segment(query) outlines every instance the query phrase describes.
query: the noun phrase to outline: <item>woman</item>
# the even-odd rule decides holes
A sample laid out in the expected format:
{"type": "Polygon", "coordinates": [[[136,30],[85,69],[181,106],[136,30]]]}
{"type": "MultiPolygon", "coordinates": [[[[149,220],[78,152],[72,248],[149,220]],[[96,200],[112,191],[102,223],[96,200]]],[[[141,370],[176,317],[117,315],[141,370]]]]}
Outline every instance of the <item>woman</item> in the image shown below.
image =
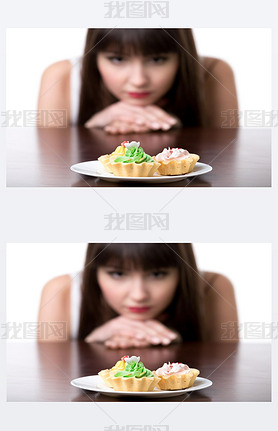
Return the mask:
{"type": "MultiPolygon", "coordinates": [[[[233,287],[227,278],[221,275],[209,272],[202,273],[197,268],[191,244],[89,244],[80,286],[72,276],[68,275],[57,277],[45,285],[42,294],[39,315],[39,322],[65,322],[67,329],[67,339],[76,336],[89,342],[100,342],[111,348],[136,347],[161,344],[167,345],[173,342],[201,340],[210,341],[222,341],[222,324],[228,321],[237,322],[237,313],[233,287]]],[[[56,337],[54,333],[49,339],[41,341],[55,341],[56,337]]]]}
{"type": "MultiPolygon", "coordinates": [[[[234,76],[231,67],[225,62],[219,59],[208,57],[198,57],[191,29],[88,29],[84,53],[82,62],[66,60],[54,64],[47,68],[42,77],[38,106],[38,110],[65,110],[67,114],[63,125],[76,124],[91,128],[97,127],[114,134],[120,133],[143,132],[159,130],[167,131],[173,127],[196,126],[221,127],[224,113],[230,111],[233,117],[233,128],[238,125],[237,111],[238,106],[234,76]]],[[[48,126],[41,121],[40,126],[48,126]]]]}

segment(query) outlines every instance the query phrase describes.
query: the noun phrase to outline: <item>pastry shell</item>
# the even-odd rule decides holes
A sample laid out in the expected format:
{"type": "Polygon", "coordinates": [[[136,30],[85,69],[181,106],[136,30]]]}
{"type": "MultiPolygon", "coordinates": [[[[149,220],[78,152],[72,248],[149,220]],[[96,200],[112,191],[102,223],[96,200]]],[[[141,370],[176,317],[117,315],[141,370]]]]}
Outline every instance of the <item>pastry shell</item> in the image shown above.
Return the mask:
{"type": "Polygon", "coordinates": [[[106,370],[101,370],[98,374],[103,380],[106,385],[112,388],[113,388],[113,376],[121,369],[104,369],[106,370]]]}
{"type": "Polygon", "coordinates": [[[110,166],[112,172],[115,176],[128,177],[148,177],[152,176],[156,172],[160,165],[161,164],[155,161],[150,163],[149,162],[137,163],[132,162],[130,163],[122,163],[120,162],[116,163],[112,162],[110,166]]]}
{"type": "Polygon", "coordinates": [[[111,164],[114,159],[118,157],[118,155],[114,155],[109,154],[101,156],[98,159],[102,164],[103,165],[105,170],[110,173],[113,173],[111,169],[111,164]]]}
{"type": "Polygon", "coordinates": [[[144,377],[140,378],[130,377],[126,378],[122,377],[112,377],[111,380],[112,385],[113,389],[117,391],[136,392],[148,392],[153,391],[153,390],[160,380],[160,377],[156,376],[152,377],[144,377]]]}
{"type": "MultiPolygon", "coordinates": [[[[194,383],[196,378],[199,374],[199,370],[195,369],[190,369],[190,371],[186,373],[182,374],[173,374],[162,376],[159,375],[161,381],[157,382],[157,387],[163,390],[172,390],[183,389],[191,387],[194,383]]],[[[153,373],[156,375],[154,370],[153,373]]]]}
{"type": "MultiPolygon", "coordinates": [[[[162,175],[179,175],[189,173],[193,171],[195,165],[199,159],[200,158],[198,155],[194,154],[190,154],[190,156],[184,159],[175,159],[166,161],[162,160],[164,161],[159,160],[160,166],[157,172],[162,175]]],[[[153,160],[156,160],[155,156],[153,160]]]]}

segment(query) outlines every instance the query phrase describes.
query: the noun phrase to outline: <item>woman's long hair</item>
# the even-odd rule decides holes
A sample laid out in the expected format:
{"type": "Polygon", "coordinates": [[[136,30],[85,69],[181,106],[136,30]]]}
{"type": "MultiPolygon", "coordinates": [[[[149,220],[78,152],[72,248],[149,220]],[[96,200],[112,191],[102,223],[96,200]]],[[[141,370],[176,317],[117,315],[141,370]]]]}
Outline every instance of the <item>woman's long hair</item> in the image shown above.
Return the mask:
{"type": "Polygon", "coordinates": [[[177,53],[179,58],[179,68],[172,87],[165,97],[165,105],[163,109],[179,118],[185,126],[204,126],[206,122],[204,108],[203,71],[196,49],[191,29],[88,29],[82,65],[82,78],[78,124],[83,125],[95,114],[109,105],[118,101],[106,88],[103,83],[97,67],[97,54],[114,48],[123,53],[141,54],[145,56],[163,53],[177,53]]]}
{"type": "Polygon", "coordinates": [[[200,278],[191,244],[176,244],[138,243],[116,244],[88,244],[83,274],[81,307],[79,333],[78,339],[83,339],[93,330],[118,315],[106,302],[97,281],[97,269],[102,266],[114,264],[120,267],[127,267],[146,271],[159,268],[176,267],[179,272],[179,280],[173,300],[163,314],[166,316],[164,323],[171,328],[178,331],[184,340],[202,340],[204,336],[203,313],[203,295],[200,282],[200,278]]]}

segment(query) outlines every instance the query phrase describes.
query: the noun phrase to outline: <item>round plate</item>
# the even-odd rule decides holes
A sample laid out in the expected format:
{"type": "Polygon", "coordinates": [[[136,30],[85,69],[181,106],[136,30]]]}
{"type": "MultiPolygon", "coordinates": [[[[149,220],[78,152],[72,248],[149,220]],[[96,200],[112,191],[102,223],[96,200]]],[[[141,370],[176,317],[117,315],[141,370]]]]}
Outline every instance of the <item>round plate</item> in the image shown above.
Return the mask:
{"type": "Polygon", "coordinates": [[[151,177],[120,177],[106,171],[103,166],[99,161],[95,160],[93,161],[89,161],[76,164],[71,166],[71,170],[77,173],[91,176],[99,178],[107,181],[114,182],[124,181],[152,183],[154,182],[159,183],[166,183],[171,182],[180,181],[186,178],[204,174],[209,172],[213,169],[211,166],[206,164],[197,162],[192,172],[188,174],[179,175],[171,176],[164,176],[156,173],[151,177]]]}
{"type": "Polygon", "coordinates": [[[206,388],[212,385],[211,381],[205,378],[197,377],[192,387],[186,389],[169,391],[163,390],[156,388],[151,392],[132,392],[116,391],[113,389],[106,386],[103,381],[101,377],[97,375],[88,376],[75,379],[71,381],[72,385],[78,388],[98,392],[112,397],[129,396],[158,398],[161,397],[172,397],[184,394],[190,392],[206,388]]]}

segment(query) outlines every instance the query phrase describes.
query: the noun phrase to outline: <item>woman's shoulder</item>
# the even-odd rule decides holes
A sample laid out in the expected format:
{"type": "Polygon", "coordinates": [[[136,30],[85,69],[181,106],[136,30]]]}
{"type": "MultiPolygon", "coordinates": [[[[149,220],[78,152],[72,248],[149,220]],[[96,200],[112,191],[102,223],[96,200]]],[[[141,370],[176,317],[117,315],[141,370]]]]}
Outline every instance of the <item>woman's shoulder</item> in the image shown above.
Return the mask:
{"type": "MultiPolygon", "coordinates": [[[[70,275],[66,274],[61,276],[56,277],[47,282],[44,287],[42,292],[38,316],[38,322],[64,322],[66,330],[65,339],[69,339],[70,335],[70,297],[71,279],[70,275]]],[[[57,336],[53,333],[49,333],[46,338],[39,336],[40,341],[58,341],[57,336]]]]}
{"type": "Polygon", "coordinates": [[[72,65],[70,60],[63,60],[53,63],[46,68],[43,73],[43,76],[46,77],[59,79],[59,78],[67,76],[71,69],[72,65]]]}
{"type": "Polygon", "coordinates": [[[211,57],[200,57],[200,61],[202,66],[203,66],[205,79],[210,77],[213,74],[214,77],[218,79],[223,78],[221,77],[229,75],[233,76],[233,70],[230,64],[224,60],[219,58],[211,57]]]}
{"type": "Polygon", "coordinates": [[[237,329],[237,324],[238,320],[236,300],[233,286],[230,280],[225,276],[221,274],[212,272],[206,272],[204,275],[205,284],[204,305],[204,317],[206,332],[206,341],[213,341],[221,342],[226,341],[236,341],[238,338],[237,329]],[[235,328],[235,332],[231,340],[224,338],[225,332],[225,325],[231,321],[235,328]]]}
{"type": "Polygon", "coordinates": [[[228,69],[232,70],[232,68],[230,64],[226,61],[222,59],[214,57],[210,57],[204,56],[199,58],[202,66],[209,72],[210,72],[216,68],[219,70],[220,69],[228,69]]]}
{"type": "Polygon", "coordinates": [[[207,294],[212,293],[216,293],[220,294],[225,292],[225,294],[229,293],[229,292],[233,293],[233,286],[229,278],[222,274],[213,272],[206,271],[203,273],[204,287],[204,293],[207,294]]]}
{"type": "Polygon", "coordinates": [[[72,277],[68,274],[64,274],[66,275],[61,275],[53,278],[46,283],[43,289],[43,293],[42,294],[44,298],[55,295],[57,299],[60,297],[65,297],[69,295],[72,282],[72,277]]]}

